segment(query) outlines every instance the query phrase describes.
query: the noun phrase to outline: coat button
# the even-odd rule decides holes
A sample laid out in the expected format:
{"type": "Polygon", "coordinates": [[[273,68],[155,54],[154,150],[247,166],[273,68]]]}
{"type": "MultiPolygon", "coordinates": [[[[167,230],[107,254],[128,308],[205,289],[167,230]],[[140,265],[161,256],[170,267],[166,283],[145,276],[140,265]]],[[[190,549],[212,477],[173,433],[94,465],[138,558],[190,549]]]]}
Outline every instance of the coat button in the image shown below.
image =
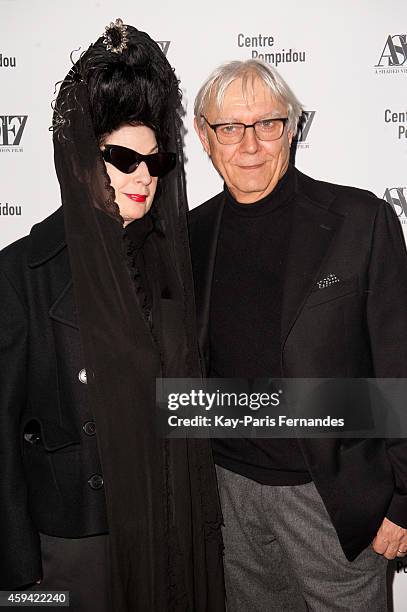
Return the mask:
{"type": "Polygon", "coordinates": [[[103,477],[99,474],[94,474],[88,479],[88,483],[91,488],[95,490],[102,488],[104,483],[103,477]]]}
{"type": "Polygon", "coordinates": [[[24,437],[25,441],[33,445],[39,444],[41,441],[41,435],[38,433],[24,433],[24,437]]]}
{"type": "Polygon", "coordinates": [[[86,369],[81,369],[78,374],[79,381],[84,384],[87,384],[87,378],[86,369]]]}
{"type": "Polygon", "coordinates": [[[85,434],[89,436],[91,436],[95,435],[96,431],[96,426],[95,422],[91,421],[88,421],[84,423],[82,428],[85,434]]]}

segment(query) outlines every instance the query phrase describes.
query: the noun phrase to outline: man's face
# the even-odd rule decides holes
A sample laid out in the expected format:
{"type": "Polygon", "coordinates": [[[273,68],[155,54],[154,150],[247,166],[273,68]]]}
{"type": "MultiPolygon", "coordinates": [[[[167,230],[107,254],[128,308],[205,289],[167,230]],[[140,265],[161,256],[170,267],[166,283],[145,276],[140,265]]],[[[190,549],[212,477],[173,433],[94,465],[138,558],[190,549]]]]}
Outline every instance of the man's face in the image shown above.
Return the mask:
{"type": "MultiPolygon", "coordinates": [[[[280,139],[272,141],[259,140],[256,136],[253,128],[246,129],[243,140],[237,144],[220,144],[213,130],[204,123],[202,126],[195,121],[195,128],[205,149],[217,170],[223,178],[230,192],[238,202],[246,204],[253,203],[268,195],[274,188],[287,169],[292,133],[285,128],[280,139]]],[[[241,78],[233,81],[226,90],[222,106],[218,110],[213,99],[211,100],[205,116],[210,124],[238,122],[248,124],[252,124],[260,120],[276,117],[282,118],[287,117],[287,108],[281,103],[273,99],[270,92],[260,79],[254,77],[248,84],[246,99],[243,93],[241,78]]]]}

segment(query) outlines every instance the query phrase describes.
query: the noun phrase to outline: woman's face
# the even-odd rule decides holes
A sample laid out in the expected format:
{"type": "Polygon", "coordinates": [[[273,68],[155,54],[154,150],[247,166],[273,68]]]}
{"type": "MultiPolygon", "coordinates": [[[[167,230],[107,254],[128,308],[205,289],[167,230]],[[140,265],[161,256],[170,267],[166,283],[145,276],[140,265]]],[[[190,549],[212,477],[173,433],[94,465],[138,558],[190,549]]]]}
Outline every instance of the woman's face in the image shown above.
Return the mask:
{"type": "MultiPolygon", "coordinates": [[[[150,175],[145,162],[141,162],[134,172],[130,174],[123,173],[109,162],[105,162],[107,171],[110,178],[111,184],[115,191],[115,200],[119,207],[121,216],[124,220],[124,227],[133,221],[142,217],[148,212],[152,205],[157,185],[157,178],[150,175]]],[[[102,147],[107,144],[123,146],[145,155],[157,152],[158,148],[154,131],[145,125],[124,125],[113,131],[104,139],[102,147]]]]}

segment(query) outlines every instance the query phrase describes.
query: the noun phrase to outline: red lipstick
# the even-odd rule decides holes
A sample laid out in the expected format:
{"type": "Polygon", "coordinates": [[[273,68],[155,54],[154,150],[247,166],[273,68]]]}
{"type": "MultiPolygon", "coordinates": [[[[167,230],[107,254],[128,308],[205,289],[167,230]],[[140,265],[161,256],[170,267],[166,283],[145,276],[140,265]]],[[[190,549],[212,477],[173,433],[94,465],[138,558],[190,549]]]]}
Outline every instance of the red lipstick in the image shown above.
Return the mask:
{"type": "Polygon", "coordinates": [[[136,194],[130,194],[126,193],[125,195],[131,199],[133,201],[142,203],[146,201],[146,195],[136,194]]]}

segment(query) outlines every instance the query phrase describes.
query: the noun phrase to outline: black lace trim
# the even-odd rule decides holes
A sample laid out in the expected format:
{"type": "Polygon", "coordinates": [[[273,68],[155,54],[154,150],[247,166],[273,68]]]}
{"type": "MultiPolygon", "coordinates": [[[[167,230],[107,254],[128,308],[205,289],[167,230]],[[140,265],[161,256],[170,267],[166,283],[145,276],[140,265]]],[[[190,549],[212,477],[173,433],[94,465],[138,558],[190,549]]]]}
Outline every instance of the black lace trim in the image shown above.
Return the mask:
{"type": "MultiPolygon", "coordinates": [[[[147,237],[153,230],[153,227],[142,235],[135,238],[130,237],[130,232],[124,232],[125,249],[127,265],[135,290],[136,296],[145,319],[152,328],[152,296],[146,279],[145,270],[142,247],[147,237]]],[[[134,223],[138,223],[136,220],[134,223]]]]}

